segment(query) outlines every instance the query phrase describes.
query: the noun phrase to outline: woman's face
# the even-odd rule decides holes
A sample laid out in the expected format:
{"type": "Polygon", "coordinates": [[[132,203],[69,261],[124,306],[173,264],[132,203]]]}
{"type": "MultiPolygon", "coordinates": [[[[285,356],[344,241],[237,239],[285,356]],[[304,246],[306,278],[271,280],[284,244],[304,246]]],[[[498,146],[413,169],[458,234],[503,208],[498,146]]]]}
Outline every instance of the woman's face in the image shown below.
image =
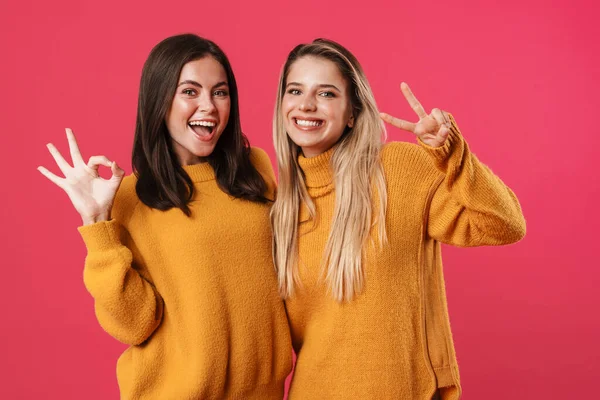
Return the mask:
{"type": "Polygon", "coordinates": [[[212,153],[219,139],[229,120],[230,108],[230,102],[229,89],[226,72],[222,65],[211,56],[207,56],[200,59],[188,62],[182,68],[173,100],[166,117],[166,124],[173,142],[174,149],[181,165],[189,165],[197,163],[212,153]]]}
{"type": "Polygon", "coordinates": [[[335,63],[323,58],[311,56],[307,56],[297,59],[291,66],[285,83],[285,89],[281,109],[286,131],[291,140],[301,148],[305,157],[313,157],[326,151],[336,144],[347,127],[352,127],[354,123],[346,79],[342,75],[335,63]]]}

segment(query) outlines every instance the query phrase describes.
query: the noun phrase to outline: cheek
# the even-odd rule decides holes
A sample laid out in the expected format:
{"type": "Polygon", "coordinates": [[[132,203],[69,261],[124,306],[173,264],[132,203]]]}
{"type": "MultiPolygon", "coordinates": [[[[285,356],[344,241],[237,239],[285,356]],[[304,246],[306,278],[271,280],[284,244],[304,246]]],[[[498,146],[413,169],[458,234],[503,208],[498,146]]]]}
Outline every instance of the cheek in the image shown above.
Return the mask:
{"type": "Polygon", "coordinates": [[[329,105],[329,107],[325,107],[324,112],[329,117],[337,122],[341,126],[345,126],[350,116],[350,112],[349,108],[339,104],[335,105],[329,105]]]}
{"type": "Polygon", "coordinates": [[[228,124],[231,110],[230,109],[230,100],[225,100],[216,104],[219,121],[219,131],[223,131],[227,125],[228,124]]]}
{"type": "Polygon", "coordinates": [[[193,105],[184,100],[175,98],[171,106],[170,113],[171,119],[179,119],[183,118],[183,119],[187,120],[188,118],[194,111],[193,105]]]}
{"type": "Polygon", "coordinates": [[[169,131],[172,131],[176,123],[179,119],[178,114],[178,109],[174,102],[169,109],[165,118],[165,120],[167,127],[169,131]]]}
{"type": "Polygon", "coordinates": [[[330,123],[337,124],[339,120],[343,117],[343,110],[340,109],[340,107],[330,103],[323,102],[319,107],[321,113],[330,123]]]}
{"type": "Polygon", "coordinates": [[[231,106],[230,99],[219,104],[219,111],[220,119],[224,121],[227,121],[229,117],[231,109],[231,106]]]}
{"type": "Polygon", "coordinates": [[[281,108],[281,113],[284,118],[290,111],[294,109],[294,105],[295,103],[293,98],[291,99],[287,96],[283,98],[281,108]]]}

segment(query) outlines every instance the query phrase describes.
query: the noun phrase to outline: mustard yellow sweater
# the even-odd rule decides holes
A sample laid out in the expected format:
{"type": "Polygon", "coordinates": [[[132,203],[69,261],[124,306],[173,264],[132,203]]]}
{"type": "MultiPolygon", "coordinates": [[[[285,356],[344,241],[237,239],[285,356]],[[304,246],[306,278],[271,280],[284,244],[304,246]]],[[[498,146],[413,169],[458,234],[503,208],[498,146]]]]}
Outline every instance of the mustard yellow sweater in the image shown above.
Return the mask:
{"type": "MultiPolygon", "coordinates": [[[[122,399],[192,400],[199,399],[283,399],[284,380],[291,370],[291,343],[284,305],[278,294],[271,254],[271,236],[269,226],[269,205],[234,198],[219,190],[212,167],[206,163],[184,167],[196,187],[196,196],[190,204],[192,215],[187,218],[178,208],[163,212],[149,208],[139,201],[135,191],[135,176],[125,178],[118,192],[113,209],[113,220],[78,228],[88,249],[83,280],[94,299],[97,318],[104,329],[121,342],[131,345],[117,361],[117,375],[122,399]]],[[[274,176],[268,156],[261,149],[252,149],[251,160],[270,186],[267,196],[273,198],[275,186],[274,176]]]]}
{"type": "Polygon", "coordinates": [[[363,266],[366,273],[365,290],[351,302],[342,304],[332,299],[320,277],[320,267],[334,209],[335,197],[330,161],[332,150],[313,158],[299,158],[309,193],[315,203],[317,214],[315,225],[309,221],[307,209],[301,207],[299,233],[300,278],[302,283],[295,296],[286,302],[297,360],[289,398],[293,400],[318,399],[338,399],[383,400],[387,399],[430,400],[439,387],[442,399],[458,399],[461,393],[458,369],[448,316],[439,242],[460,246],[501,245],[518,241],[525,235],[525,223],[518,200],[510,189],[472,154],[454,123],[446,144],[439,148],[403,143],[388,143],[381,152],[387,185],[388,201],[386,225],[389,243],[380,250],[369,249],[363,266]]]}

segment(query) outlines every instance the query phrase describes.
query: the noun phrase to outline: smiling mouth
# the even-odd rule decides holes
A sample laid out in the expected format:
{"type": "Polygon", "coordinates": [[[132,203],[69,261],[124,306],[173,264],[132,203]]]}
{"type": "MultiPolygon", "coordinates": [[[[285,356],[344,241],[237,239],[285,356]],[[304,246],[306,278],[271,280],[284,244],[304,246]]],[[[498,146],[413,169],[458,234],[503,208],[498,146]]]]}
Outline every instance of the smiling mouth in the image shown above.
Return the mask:
{"type": "Polygon", "coordinates": [[[297,118],[293,118],[294,123],[299,127],[304,128],[316,128],[321,126],[324,124],[324,120],[316,119],[309,119],[311,120],[297,118]]]}
{"type": "Polygon", "coordinates": [[[213,121],[192,121],[187,124],[194,132],[199,138],[209,138],[214,133],[217,123],[213,121]]]}

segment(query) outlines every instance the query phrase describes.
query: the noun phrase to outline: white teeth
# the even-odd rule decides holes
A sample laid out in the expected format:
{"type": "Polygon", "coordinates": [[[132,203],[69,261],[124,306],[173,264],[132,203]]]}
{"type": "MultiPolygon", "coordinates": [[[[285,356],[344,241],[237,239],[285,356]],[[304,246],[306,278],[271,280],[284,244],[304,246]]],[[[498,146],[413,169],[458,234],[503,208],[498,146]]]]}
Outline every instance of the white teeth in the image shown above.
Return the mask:
{"type": "Polygon", "coordinates": [[[200,126],[213,127],[217,124],[215,122],[207,121],[191,121],[189,124],[189,125],[194,126],[200,126]]]}
{"type": "Polygon", "coordinates": [[[299,125],[304,126],[320,126],[322,123],[322,121],[312,121],[296,119],[296,123],[299,125]]]}

